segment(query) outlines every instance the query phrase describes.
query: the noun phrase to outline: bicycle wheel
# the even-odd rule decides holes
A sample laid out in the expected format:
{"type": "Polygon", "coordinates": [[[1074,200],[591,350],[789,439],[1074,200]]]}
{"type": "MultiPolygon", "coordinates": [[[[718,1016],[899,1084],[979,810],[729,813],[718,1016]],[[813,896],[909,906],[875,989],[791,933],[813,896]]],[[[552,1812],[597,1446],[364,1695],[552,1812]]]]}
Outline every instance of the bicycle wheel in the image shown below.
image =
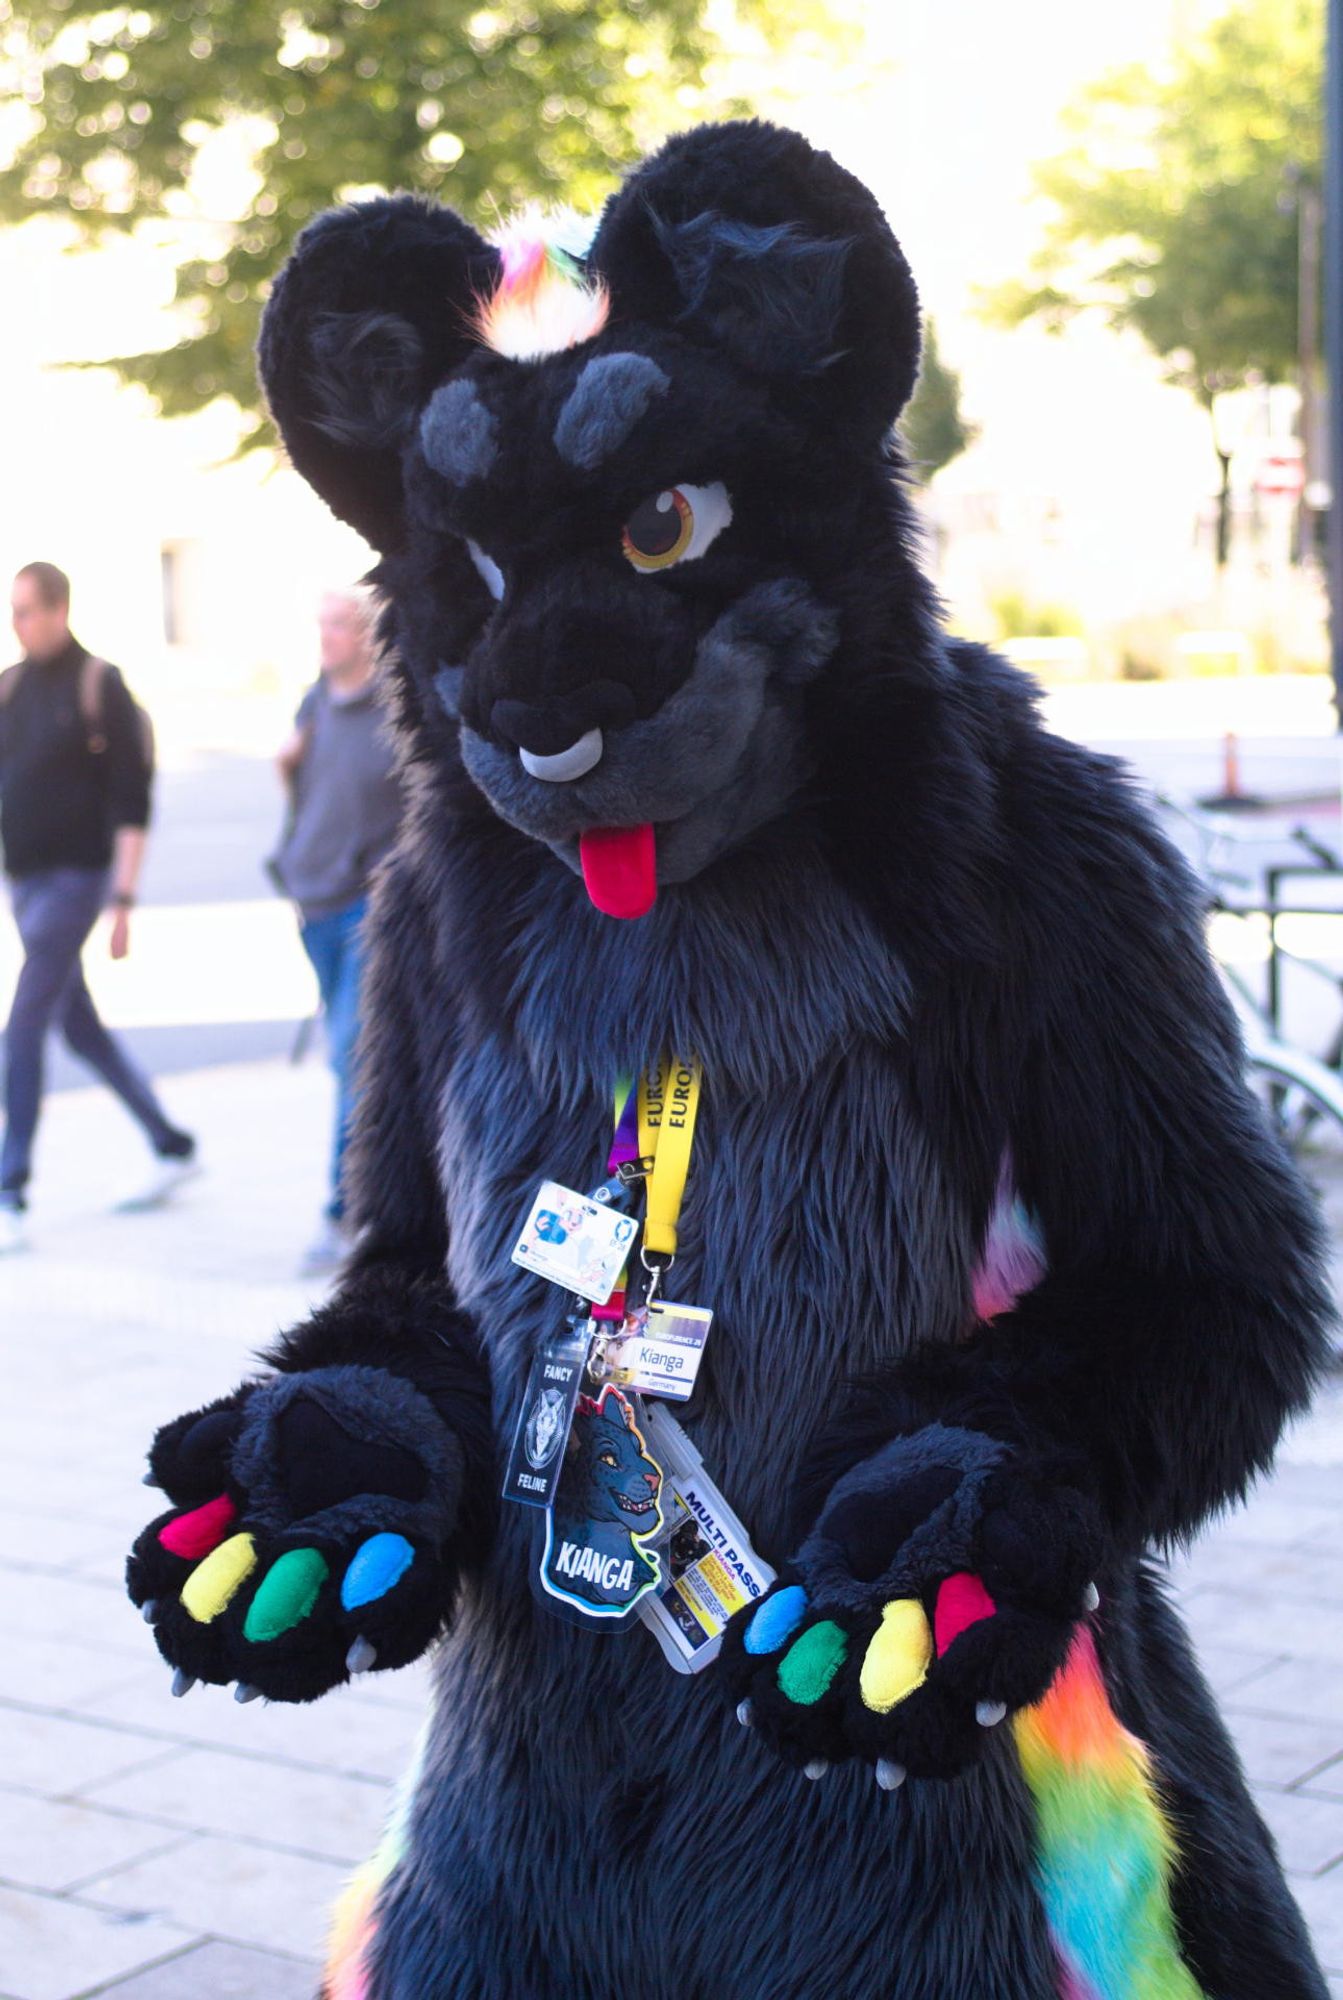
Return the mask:
{"type": "Polygon", "coordinates": [[[1266,1049],[1251,1054],[1247,1066],[1247,1079],[1279,1139],[1294,1158],[1301,1159],[1307,1151],[1343,1150],[1343,1081],[1323,1064],[1286,1050],[1266,1049]]]}

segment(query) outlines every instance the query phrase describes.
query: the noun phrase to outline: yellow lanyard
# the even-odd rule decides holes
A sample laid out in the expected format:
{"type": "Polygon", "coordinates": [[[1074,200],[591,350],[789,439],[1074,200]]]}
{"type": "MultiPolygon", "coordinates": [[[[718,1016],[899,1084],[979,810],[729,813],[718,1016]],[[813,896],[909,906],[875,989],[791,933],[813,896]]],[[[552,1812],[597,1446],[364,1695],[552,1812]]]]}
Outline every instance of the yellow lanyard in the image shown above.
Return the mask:
{"type": "Polygon", "coordinates": [[[642,1159],[652,1163],[646,1179],[646,1204],[642,1244],[645,1254],[671,1259],[677,1250],[677,1228],[689,1169],[703,1073],[698,1060],[664,1056],[638,1079],[639,1152],[642,1159]]]}

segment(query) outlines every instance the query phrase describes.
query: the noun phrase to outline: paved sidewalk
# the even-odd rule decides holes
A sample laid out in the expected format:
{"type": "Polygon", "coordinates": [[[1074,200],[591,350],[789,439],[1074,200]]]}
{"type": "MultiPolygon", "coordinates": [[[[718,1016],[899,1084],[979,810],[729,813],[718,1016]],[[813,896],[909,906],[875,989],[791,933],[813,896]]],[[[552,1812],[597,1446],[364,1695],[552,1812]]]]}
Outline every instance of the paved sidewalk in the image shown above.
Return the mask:
{"type": "MultiPolygon", "coordinates": [[[[140,1481],[146,1442],[156,1423],[229,1388],[269,1332],[301,1315],[312,1292],[288,1275],[320,1208],[329,1101],[327,1076],[317,1061],[217,1069],[172,1080],[173,1110],[201,1133],[209,1172],[170,1213],[118,1218],[107,1207],[142,1166],[137,1139],[115,1106],[93,1091],[52,1100],[41,1140],[50,1197],[34,1214],[35,1255],[0,1264],[0,1326],[6,1392],[0,1405],[0,1574],[6,1638],[0,1646],[0,2000],[309,2000],[330,1902],[376,1841],[389,1782],[406,1764],[426,1695],[423,1669],[376,1677],[304,1709],[237,1704],[217,1689],[171,1700],[167,1674],[121,1591],[124,1549],[153,1506],[140,1481]]],[[[1247,1510],[1209,1535],[1178,1575],[1191,1622],[1340,1997],[1343,1989],[1343,1387],[1289,1440],[1278,1475],[1247,1510]]],[[[1343,1235],[1343,1167],[1329,1198],[1343,1235]]]]}

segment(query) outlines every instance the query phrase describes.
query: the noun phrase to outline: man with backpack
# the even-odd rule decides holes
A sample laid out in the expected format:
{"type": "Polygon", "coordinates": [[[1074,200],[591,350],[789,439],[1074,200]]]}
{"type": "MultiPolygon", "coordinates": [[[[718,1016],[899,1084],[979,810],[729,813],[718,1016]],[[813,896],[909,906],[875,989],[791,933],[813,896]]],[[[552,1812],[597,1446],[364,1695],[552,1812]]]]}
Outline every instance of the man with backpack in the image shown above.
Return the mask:
{"type": "Polygon", "coordinates": [[[145,848],[153,770],[152,735],[116,668],[90,655],[69,630],[69,579],[53,564],[34,561],[17,572],[12,591],[13,623],[24,657],[0,676],[0,836],[23,957],[5,1037],[5,1128],[0,1153],[0,1252],[25,1247],[26,1194],[42,1089],[43,1048],[48,1028],[59,1027],[71,1049],[115,1092],[145,1131],[157,1157],[153,1179],[129,1206],[155,1206],[195,1169],[195,1140],[170,1122],[149,1083],[103,1026],[82,976],[80,953],[104,906],[112,908],[111,955],[122,959],[129,949],[129,922],[145,848]]]}

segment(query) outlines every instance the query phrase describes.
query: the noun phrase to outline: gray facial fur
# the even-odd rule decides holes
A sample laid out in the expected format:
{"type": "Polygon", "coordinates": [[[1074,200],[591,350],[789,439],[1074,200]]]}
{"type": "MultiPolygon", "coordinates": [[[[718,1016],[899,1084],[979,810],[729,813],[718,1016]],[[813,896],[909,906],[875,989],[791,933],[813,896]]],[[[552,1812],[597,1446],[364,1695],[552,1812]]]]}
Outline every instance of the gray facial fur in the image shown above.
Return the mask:
{"type": "Polygon", "coordinates": [[[690,676],[653,716],[609,732],[602,760],[588,775],[562,786],[539,782],[524,771],[515,752],[463,727],[460,746],[467,770],[503,819],[548,844],[576,871],[579,866],[577,836],[587,827],[656,824],[659,882],[684,881],[781,811],[807,772],[807,755],[797,703],[789,693],[818,674],[838,643],[837,619],[800,582],[778,581],[749,592],[726,612],[701,639],[690,676]]]}
{"type": "Polygon", "coordinates": [[[587,363],[560,412],[553,438],[560,457],[581,470],[592,470],[623,443],[655,397],[665,394],[670,385],[668,376],[648,357],[634,353],[621,353],[595,358],[587,363]]]}
{"type": "Polygon", "coordinates": [[[427,461],[433,469],[459,485],[489,473],[497,453],[497,427],[494,415],[481,401],[473,383],[459,379],[441,386],[430,400],[420,421],[420,444],[427,461]]]}
{"type": "Polygon", "coordinates": [[[444,712],[450,719],[455,720],[459,717],[461,692],[465,671],[464,666],[441,663],[434,677],[434,687],[444,712]]]}

